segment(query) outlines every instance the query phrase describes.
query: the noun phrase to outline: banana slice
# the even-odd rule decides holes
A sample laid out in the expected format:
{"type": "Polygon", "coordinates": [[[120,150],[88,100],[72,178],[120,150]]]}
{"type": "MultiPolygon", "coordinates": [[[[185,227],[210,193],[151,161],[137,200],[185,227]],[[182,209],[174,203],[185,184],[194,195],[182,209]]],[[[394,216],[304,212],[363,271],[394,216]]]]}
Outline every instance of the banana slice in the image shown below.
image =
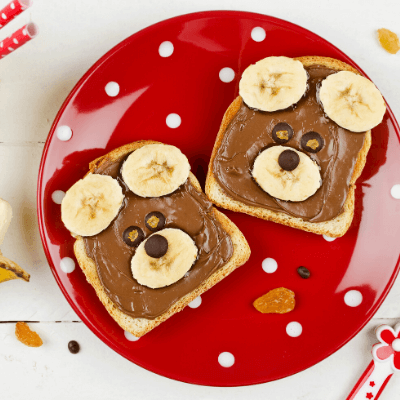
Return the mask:
{"type": "Polygon", "coordinates": [[[319,92],[319,97],[325,112],[330,118],[340,126],[353,132],[365,132],[377,126],[382,120],[386,110],[386,105],[380,92],[372,82],[364,77],[348,71],[341,71],[327,77],[322,83],[319,92]]]}
{"type": "Polygon", "coordinates": [[[99,233],[109,226],[118,213],[124,198],[121,187],[116,180],[109,176],[94,174],[89,174],[84,178],[76,182],[66,193],[61,205],[61,217],[64,224],[69,231],[77,235],[86,236],[91,236],[99,233]]]}
{"type": "Polygon", "coordinates": [[[190,168],[188,160],[179,149],[174,146],[161,144],[151,144],[142,147],[134,151],[127,159],[123,166],[121,171],[123,179],[131,191],[141,197],[158,197],[172,193],[188,179],[190,168]]]}
{"type": "Polygon", "coordinates": [[[239,94],[248,106],[257,109],[270,112],[287,108],[300,100],[307,88],[307,74],[301,62],[287,57],[268,57],[250,66],[243,72],[241,80],[239,84],[239,94]]]}
{"type": "Polygon", "coordinates": [[[274,146],[267,149],[260,153],[255,160],[252,172],[252,176],[261,188],[271,196],[281,200],[297,202],[303,201],[315,193],[321,185],[320,167],[305,154],[294,149],[282,146],[274,146]],[[294,154],[294,157],[282,161],[282,156],[286,155],[289,150],[289,156],[294,154]]]}
{"type": "Polygon", "coordinates": [[[198,252],[196,245],[190,236],[184,232],[178,229],[166,228],[150,236],[138,246],[136,252],[131,261],[131,268],[133,276],[139,283],[154,289],[171,285],[181,279],[190,269],[196,260],[198,252]]]}

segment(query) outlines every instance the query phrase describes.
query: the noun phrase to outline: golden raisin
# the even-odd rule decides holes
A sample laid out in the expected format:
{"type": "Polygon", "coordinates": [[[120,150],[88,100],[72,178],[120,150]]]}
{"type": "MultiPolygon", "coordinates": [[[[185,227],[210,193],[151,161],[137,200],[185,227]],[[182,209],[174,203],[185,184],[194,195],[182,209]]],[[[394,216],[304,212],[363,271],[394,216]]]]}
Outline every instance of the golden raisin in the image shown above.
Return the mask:
{"type": "Polygon", "coordinates": [[[399,37],[395,33],[390,31],[390,30],[383,28],[382,29],[378,29],[377,34],[378,32],[378,39],[382,47],[388,52],[392,54],[396,54],[400,49],[400,44],[399,37]]]}
{"type": "Polygon", "coordinates": [[[281,287],[282,288],[277,288],[270,291],[256,300],[254,301],[253,305],[259,312],[264,313],[275,313],[282,314],[287,313],[293,310],[295,306],[295,296],[294,292],[288,289],[281,287]]]}
{"type": "Polygon", "coordinates": [[[27,346],[32,347],[40,347],[43,343],[43,342],[39,335],[35,332],[30,329],[28,325],[24,322],[17,322],[15,330],[15,334],[17,338],[19,341],[27,346]]]}

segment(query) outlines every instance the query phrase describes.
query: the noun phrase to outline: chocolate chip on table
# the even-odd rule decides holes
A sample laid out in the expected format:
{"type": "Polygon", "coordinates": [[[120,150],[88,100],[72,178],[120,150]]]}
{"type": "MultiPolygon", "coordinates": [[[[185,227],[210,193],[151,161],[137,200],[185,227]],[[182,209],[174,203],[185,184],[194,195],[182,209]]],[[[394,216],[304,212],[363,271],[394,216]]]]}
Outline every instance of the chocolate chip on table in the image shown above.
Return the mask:
{"type": "Polygon", "coordinates": [[[145,243],[144,247],[146,252],[150,257],[155,258],[159,258],[166,254],[168,249],[168,243],[167,239],[163,236],[157,234],[153,234],[155,235],[150,236],[145,243]]]}
{"type": "Polygon", "coordinates": [[[324,145],[324,140],[321,136],[321,135],[316,132],[311,131],[302,136],[301,141],[301,147],[306,151],[312,153],[316,153],[320,151],[324,145]]]}
{"type": "Polygon", "coordinates": [[[165,217],[162,213],[157,211],[153,211],[146,215],[145,220],[145,225],[150,231],[154,232],[163,229],[165,225],[166,221],[165,217]]]}
{"type": "Polygon", "coordinates": [[[289,150],[285,150],[279,155],[278,160],[279,165],[283,170],[288,171],[293,171],[299,165],[300,159],[299,155],[296,152],[292,150],[288,149],[289,150]]]}
{"type": "Polygon", "coordinates": [[[75,341],[73,340],[68,343],[68,347],[69,351],[73,354],[77,354],[79,352],[80,348],[79,344],[75,341]]]}
{"type": "Polygon", "coordinates": [[[293,130],[289,124],[282,122],[280,122],[273,128],[272,135],[273,140],[277,143],[282,144],[287,143],[293,136],[293,130]]]}
{"type": "Polygon", "coordinates": [[[301,278],[306,279],[308,279],[310,276],[310,272],[306,267],[302,266],[298,267],[297,271],[301,278]]]}
{"type": "Polygon", "coordinates": [[[123,233],[123,239],[126,244],[131,247],[136,247],[142,242],[144,238],[144,234],[141,228],[136,226],[129,226],[123,233]]]}

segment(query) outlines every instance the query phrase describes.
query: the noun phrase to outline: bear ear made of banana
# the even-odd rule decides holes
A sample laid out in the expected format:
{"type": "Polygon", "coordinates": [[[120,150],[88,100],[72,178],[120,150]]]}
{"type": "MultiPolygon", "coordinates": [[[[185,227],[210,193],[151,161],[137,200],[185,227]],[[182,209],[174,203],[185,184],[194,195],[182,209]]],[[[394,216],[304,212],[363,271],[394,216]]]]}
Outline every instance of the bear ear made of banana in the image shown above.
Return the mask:
{"type": "MultiPolygon", "coordinates": [[[[347,71],[341,71],[328,76],[322,82],[317,95],[326,115],[338,125],[343,128],[353,132],[365,132],[377,126],[382,120],[386,110],[386,105],[380,92],[372,82],[363,76],[347,71]]],[[[271,112],[285,109],[297,103],[303,96],[307,89],[308,74],[300,61],[285,57],[267,57],[250,66],[243,72],[239,87],[239,93],[246,105],[254,109],[266,112],[271,112]]],[[[272,196],[281,200],[296,202],[305,200],[316,192],[322,184],[319,165],[303,152],[281,146],[274,146],[266,149],[259,154],[255,160],[252,172],[252,176],[261,188],[272,196]]],[[[310,132],[302,138],[302,147],[309,153],[316,153],[323,145],[323,139],[314,132],[310,132]],[[308,140],[303,144],[303,138],[308,140]]],[[[272,132],[277,143],[286,143],[294,133],[288,127],[272,132]]],[[[283,123],[277,125],[288,125],[283,123]]]]}
{"type": "MultiPolygon", "coordinates": [[[[154,289],[171,285],[181,279],[190,269],[198,257],[198,249],[193,240],[188,234],[179,229],[165,228],[153,233],[145,239],[141,228],[127,232],[127,241],[131,247],[137,247],[131,262],[131,269],[133,277],[141,284],[154,289]]],[[[108,227],[117,216],[122,206],[124,198],[122,189],[117,180],[109,176],[90,173],[85,177],[74,184],[66,193],[61,205],[62,221],[69,231],[75,236],[91,236],[99,234],[108,227]]],[[[185,155],[177,147],[161,144],[148,144],[132,152],[125,161],[121,169],[121,176],[128,188],[136,195],[143,198],[152,198],[170,195],[186,182],[189,176],[190,165],[185,155]]],[[[156,226],[162,225],[156,213],[148,222],[156,226]]]]}

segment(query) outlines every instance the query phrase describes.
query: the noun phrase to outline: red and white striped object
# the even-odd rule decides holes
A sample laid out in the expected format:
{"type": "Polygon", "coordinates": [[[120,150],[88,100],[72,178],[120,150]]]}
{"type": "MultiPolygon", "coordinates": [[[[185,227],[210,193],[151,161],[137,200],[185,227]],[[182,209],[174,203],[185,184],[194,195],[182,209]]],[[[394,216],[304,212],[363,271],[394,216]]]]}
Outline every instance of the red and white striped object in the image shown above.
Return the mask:
{"type": "Polygon", "coordinates": [[[27,42],[36,37],[38,33],[38,29],[37,25],[33,23],[29,23],[18,30],[10,36],[1,41],[0,42],[0,58],[3,58],[17,49],[27,42]]]}
{"type": "Polygon", "coordinates": [[[23,12],[26,9],[32,5],[33,1],[34,0],[13,0],[1,10],[0,11],[0,29],[6,25],[17,16],[23,12]]]}

